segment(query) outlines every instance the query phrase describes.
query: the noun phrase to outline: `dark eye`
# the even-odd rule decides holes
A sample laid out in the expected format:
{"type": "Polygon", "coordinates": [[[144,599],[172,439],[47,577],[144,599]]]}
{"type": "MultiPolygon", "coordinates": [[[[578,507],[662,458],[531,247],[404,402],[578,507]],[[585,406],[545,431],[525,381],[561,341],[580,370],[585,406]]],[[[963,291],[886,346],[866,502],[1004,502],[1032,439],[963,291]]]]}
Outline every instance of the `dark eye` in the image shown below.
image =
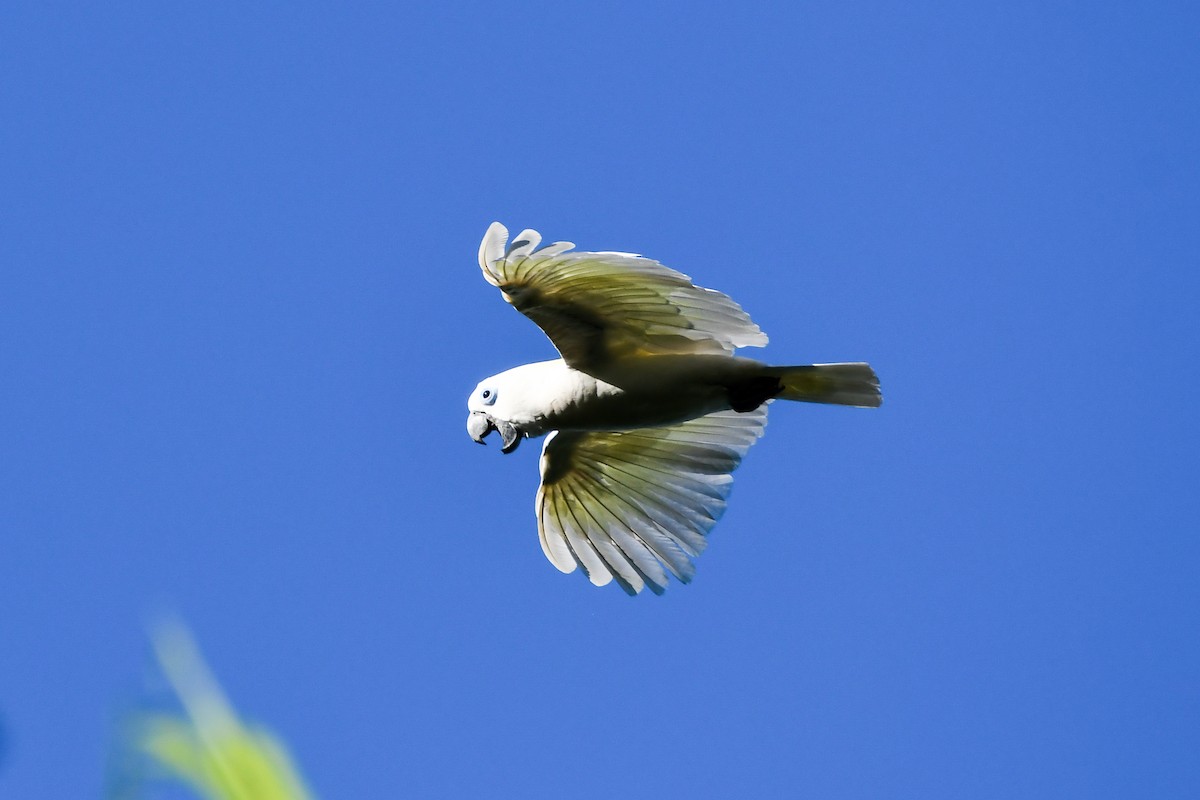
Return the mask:
{"type": "Polygon", "coordinates": [[[483,399],[488,399],[491,395],[491,391],[489,390],[483,390],[482,395],[483,399]]]}
{"type": "Polygon", "coordinates": [[[480,395],[481,398],[486,405],[491,405],[495,402],[497,394],[495,390],[490,388],[481,390],[480,395]]]}

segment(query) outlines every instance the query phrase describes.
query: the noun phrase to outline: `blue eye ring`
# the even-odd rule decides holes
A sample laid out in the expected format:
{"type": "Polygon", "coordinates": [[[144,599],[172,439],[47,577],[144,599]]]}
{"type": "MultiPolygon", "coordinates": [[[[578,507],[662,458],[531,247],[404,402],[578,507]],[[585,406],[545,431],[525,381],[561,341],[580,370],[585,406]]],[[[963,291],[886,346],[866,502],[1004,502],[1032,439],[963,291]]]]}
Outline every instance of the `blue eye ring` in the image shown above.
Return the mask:
{"type": "Polygon", "coordinates": [[[481,398],[486,405],[493,405],[496,399],[496,394],[495,390],[489,388],[481,391],[481,398]]]}

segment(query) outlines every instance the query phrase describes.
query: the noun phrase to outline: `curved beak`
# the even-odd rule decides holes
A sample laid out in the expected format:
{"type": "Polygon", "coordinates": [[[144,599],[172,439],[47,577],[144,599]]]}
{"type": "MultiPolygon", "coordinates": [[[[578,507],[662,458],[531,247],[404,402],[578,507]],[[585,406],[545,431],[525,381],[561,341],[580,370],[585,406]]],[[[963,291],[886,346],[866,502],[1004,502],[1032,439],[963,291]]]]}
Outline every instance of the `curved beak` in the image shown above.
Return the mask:
{"type": "Polygon", "coordinates": [[[483,411],[473,411],[467,419],[467,430],[472,439],[478,443],[483,444],[487,435],[494,430],[499,431],[502,443],[502,452],[507,454],[515,450],[521,441],[522,435],[514,425],[508,422],[495,420],[483,411]]]}
{"type": "Polygon", "coordinates": [[[491,431],[495,430],[495,426],[488,415],[483,412],[477,411],[473,411],[468,418],[467,423],[467,430],[471,438],[476,442],[480,444],[485,444],[485,438],[491,431]]]}

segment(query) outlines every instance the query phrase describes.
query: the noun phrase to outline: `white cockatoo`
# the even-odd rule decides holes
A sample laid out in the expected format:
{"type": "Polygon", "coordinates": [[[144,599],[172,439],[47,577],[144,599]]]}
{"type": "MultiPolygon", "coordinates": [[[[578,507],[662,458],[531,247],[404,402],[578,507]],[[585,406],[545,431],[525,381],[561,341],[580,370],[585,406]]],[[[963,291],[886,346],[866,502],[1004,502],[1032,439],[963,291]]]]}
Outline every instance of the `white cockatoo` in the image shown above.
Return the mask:
{"type": "Polygon", "coordinates": [[[766,345],[767,337],[731,297],[694,285],[687,276],[647,258],[622,252],[573,252],[573,243],[559,242],[538,249],[542,236],[525,229],[507,246],[508,230],[497,221],[488,228],[478,254],[485,280],[500,289],[505,300],[536,323],[549,337],[562,358],[515,367],[481,381],[469,398],[467,430],[477,443],[496,430],[507,454],[525,438],[546,434],[540,462],[541,484],[534,503],[544,555],[563,573],[582,566],[593,585],[616,581],[628,594],[665,591],[668,571],[685,584],[694,574],[692,559],[706,547],[706,535],[722,515],[736,466],[765,428],[767,405],[773,398],[874,408],[882,402],[877,376],[866,362],[777,367],[733,355],[735,348],[766,345]]]}

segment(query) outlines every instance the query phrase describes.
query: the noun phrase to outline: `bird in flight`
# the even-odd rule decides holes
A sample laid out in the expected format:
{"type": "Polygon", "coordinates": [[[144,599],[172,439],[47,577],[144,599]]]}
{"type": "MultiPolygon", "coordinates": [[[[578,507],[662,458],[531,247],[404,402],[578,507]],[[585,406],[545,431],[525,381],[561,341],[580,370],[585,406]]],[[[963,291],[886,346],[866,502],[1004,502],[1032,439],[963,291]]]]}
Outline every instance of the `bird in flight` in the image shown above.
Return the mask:
{"type": "Polygon", "coordinates": [[[730,296],[694,285],[689,277],[648,258],[621,252],[576,252],[572,243],[558,242],[542,247],[540,233],[524,229],[509,245],[507,229],[496,221],[487,229],[478,254],[484,278],[546,333],[562,358],[515,367],[481,381],[468,399],[467,432],[480,444],[492,431],[499,433],[504,454],[514,451],[523,438],[546,435],[540,461],[541,482],[535,503],[541,547],[552,564],[566,574],[581,566],[595,586],[615,582],[631,596],[647,587],[661,595],[668,583],[668,572],[686,584],[694,575],[693,559],[706,547],[706,535],[724,512],[734,470],[766,426],[767,404],[776,399],[877,408],[882,401],[877,376],[866,362],[776,367],[734,355],[735,348],[765,346],[768,338],[730,296]]]}

